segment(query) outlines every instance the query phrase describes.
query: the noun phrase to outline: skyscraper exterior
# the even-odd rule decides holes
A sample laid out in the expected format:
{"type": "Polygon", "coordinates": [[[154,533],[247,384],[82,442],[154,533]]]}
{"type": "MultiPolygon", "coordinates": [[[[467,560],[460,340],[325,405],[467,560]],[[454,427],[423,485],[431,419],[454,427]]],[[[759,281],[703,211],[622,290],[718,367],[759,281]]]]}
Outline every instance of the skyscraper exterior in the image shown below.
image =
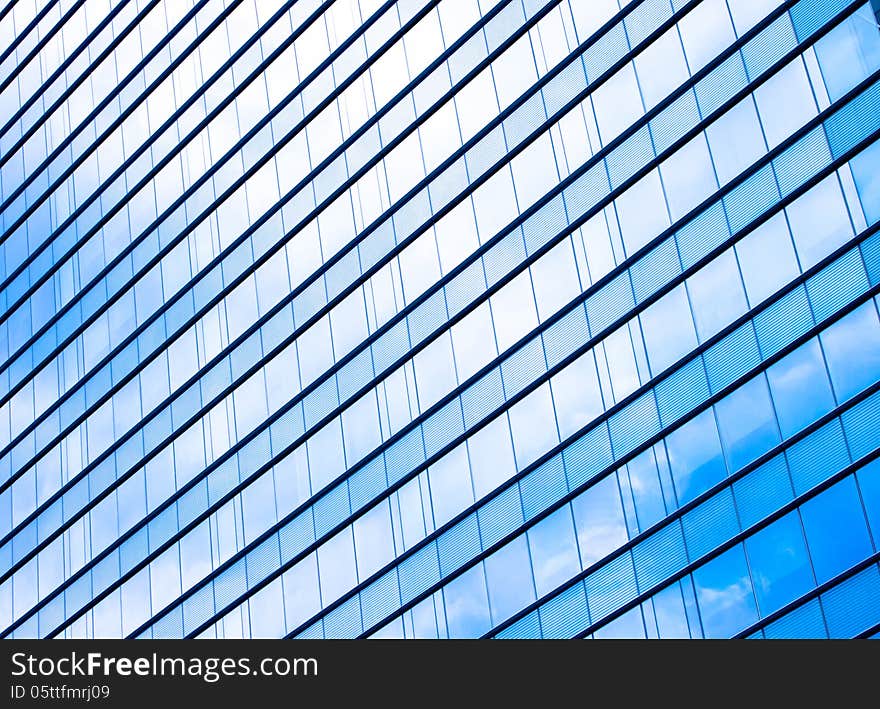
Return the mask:
{"type": "Polygon", "coordinates": [[[6,0],[0,23],[0,637],[575,638],[870,637],[880,625],[880,2],[827,0],[6,0]]]}

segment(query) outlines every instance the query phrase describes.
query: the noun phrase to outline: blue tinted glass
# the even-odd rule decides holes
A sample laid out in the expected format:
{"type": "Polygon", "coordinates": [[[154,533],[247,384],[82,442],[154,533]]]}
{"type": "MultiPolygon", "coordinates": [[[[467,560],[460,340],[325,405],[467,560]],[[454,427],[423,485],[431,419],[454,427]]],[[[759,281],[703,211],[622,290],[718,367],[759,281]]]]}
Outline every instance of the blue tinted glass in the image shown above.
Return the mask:
{"type": "Polygon", "coordinates": [[[871,224],[880,220],[880,143],[875,142],[852,160],[851,167],[853,178],[856,184],[863,210],[867,221],[871,224]]]}
{"type": "Polygon", "coordinates": [[[490,606],[494,623],[502,622],[536,598],[527,542],[525,536],[520,536],[484,560],[488,587],[490,606]]]}
{"type": "Polygon", "coordinates": [[[658,466],[653,450],[649,450],[633,459],[627,466],[630,484],[633,494],[639,526],[643,530],[651,526],[661,519],[666,516],[666,507],[660,483],[658,466]]]}
{"type": "Polygon", "coordinates": [[[746,540],[745,545],[757,600],[762,615],[768,615],[813,587],[814,581],[798,515],[793,512],[768,526],[746,540]]]}
{"type": "Polygon", "coordinates": [[[861,507],[854,478],[848,477],[800,507],[803,524],[818,583],[823,583],[850,567],[870,554],[872,549],[864,514],[861,507]]]}
{"type": "Polygon", "coordinates": [[[434,513],[434,521],[437,526],[441,526],[447,522],[471,504],[474,498],[471,481],[466,447],[460,446],[444,457],[429,469],[429,476],[431,491],[431,497],[434,513]]]}
{"type": "Polygon", "coordinates": [[[816,52],[830,97],[834,100],[838,98],[849,88],[880,65],[880,38],[876,32],[875,19],[867,2],[853,18],[849,19],[830,32],[816,44],[816,52]]]}
{"type": "Polygon", "coordinates": [[[645,639],[645,628],[643,616],[640,608],[635,608],[598,629],[594,634],[594,639],[645,639]]]}
{"type": "Polygon", "coordinates": [[[528,532],[529,548],[534,571],[536,590],[540,597],[580,571],[580,564],[574,526],[571,509],[566,505],[540,522],[528,532]]]}
{"type": "Polygon", "coordinates": [[[825,352],[832,381],[838,400],[845,401],[875,381],[880,378],[880,323],[874,303],[870,302],[861,306],[823,331],[820,338],[825,352]]]}
{"type": "Polygon", "coordinates": [[[745,384],[715,406],[722,440],[731,471],[736,470],[747,464],[774,446],[780,439],[766,381],[762,375],[745,384]]]}
{"type": "Polygon", "coordinates": [[[821,416],[833,407],[834,401],[819,343],[814,339],[796,350],[768,369],[767,374],[783,437],[787,438],[821,416]]]}
{"type": "Polygon", "coordinates": [[[444,587],[443,595],[446,612],[446,620],[450,638],[472,638],[479,637],[491,628],[491,623],[483,566],[478,564],[444,587]]]}
{"type": "Polygon", "coordinates": [[[688,303],[686,289],[680,286],[643,311],[641,318],[642,328],[651,369],[656,374],[663,371],[696,345],[696,336],[688,303]]]}
{"type": "Polygon", "coordinates": [[[738,545],[693,572],[693,579],[705,637],[710,638],[718,638],[729,637],[743,630],[757,620],[757,610],[745,556],[742,546],[738,545]]]}
{"type": "Polygon", "coordinates": [[[594,563],[625,542],[628,538],[621,500],[616,476],[611,476],[606,478],[573,500],[572,504],[583,568],[594,563]]]}
{"type": "Polygon", "coordinates": [[[690,633],[686,611],[680,585],[675,583],[659,592],[652,599],[655,620],[659,637],[664,639],[681,638],[690,638],[690,633]]]}
{"type": "Polygon", "coordinates": [[[874,460],[856,473],[858,484],[873,538],[875,549],[880,545],[880,460],[874,460]]]}
{"type": "MultiPolygon", "coordinates": [[[[0,30],[23,50],[0,60],[6,113],[0,127],[0,579],[0,636],[325,637],[571,636],[595,631],[595,637],[727,636],[798,595],[819,578],[840,574],[876,549],[880,507],[873,465],[803,506],[801,539],[793,515],[774,521],[799,491],[816,496],[850,460],[875,454],[876,398],[864,396],[880,379],[880,320],[871,287],[880,281],[880,236],[863,231],[880,221],[875,72],[880,66],[880,34],[869,2],[748,0],[358,2],[248,2],[162,3],[96,3],[11,0],[0,30]],[[773,524],[695,574],[669,580],[762,520],[773,524]],[[726,489],[730,479],[785,438],[785,450],[726,489]],[[804,440],[792,440],[823,414],[830,421],[804,440]],[[165,82],[120,81],[133,68],[165,82]],[[40,6],[71,5],[30,23],[40,6]],[[681,521],[668,518],[681,504],[692,506],[681,521]]],[[[876,623],[862,573],[753,635],[854,634],[876,623]]]]}
{"type": "Polygon", "coordinates": [[[714,414],[711,410],[699,415],[680,428],[673,431],[666,438],[666,447],[679,504],[685,504],[727,476],[714,414]]]}

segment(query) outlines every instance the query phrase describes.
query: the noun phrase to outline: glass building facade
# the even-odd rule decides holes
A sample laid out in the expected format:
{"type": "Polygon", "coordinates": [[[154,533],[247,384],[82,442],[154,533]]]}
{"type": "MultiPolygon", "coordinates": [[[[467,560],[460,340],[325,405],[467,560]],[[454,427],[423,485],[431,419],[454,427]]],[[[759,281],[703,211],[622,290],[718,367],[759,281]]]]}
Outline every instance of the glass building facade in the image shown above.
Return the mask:
{"type": "Polygon", "coordinates": [[[6,0],[0,21],[0,637],[576,638],[870,637],[880,625],[880,1],[811,0],[6,0]]]}

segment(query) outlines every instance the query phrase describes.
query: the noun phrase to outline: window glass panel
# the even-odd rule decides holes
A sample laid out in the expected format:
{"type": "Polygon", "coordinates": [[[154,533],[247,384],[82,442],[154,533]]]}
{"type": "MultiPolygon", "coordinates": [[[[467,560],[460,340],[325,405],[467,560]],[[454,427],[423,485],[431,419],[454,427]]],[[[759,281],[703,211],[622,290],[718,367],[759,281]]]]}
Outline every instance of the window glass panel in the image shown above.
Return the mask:
{"type": "Polygon", "coordinates": [[[313,553],[283,574],[284,608],[288,633],[304,622],[320,609],[320,604],[317,561],[317,553],[313,553]]]}
{"type": "Polygon", "coordinates": [[[873,551],[854,478],[850,476],[802,505],[800,512],[818,584],[824,583],[866,557],[873,551]]]}
{"type": "Polygon", "coordinates": [[[283,609],[282,583],[280,577],[253,595],[248,602],[251,629],[250,638],[281,638],[285,632],[284,618],[283,609]]]}
{"type": "Polygon", "coordinates": [[[725,0],[705,0],[680,20],[679,25],[687,59],[692,74],[697,72],[721,51],[732,43],[735,39],[733,27],[725,0]]]}
{"type": "Polygon", "coordinates": [[[792,203],[786,210],[800,261],[802,270],[808,269],[850,238],[853,232],[846,206],[837,176],[832,175],[792,203]]]}
{"type": "Polygon", "coordinates": [[[726,468],[724,463],[720,441],[713,411],[709,410],[700,414],[681,427],[671,432],[666,438],[666,448],[679,505],[685,504],[726,477],[726,468]]]}
{"type": "Polygon", "coordinates": [[[549,135],[545,134],[512,160],[511,164],[519,209],[523,211],[532,205],[559,181],[559,177],[551,141],[549,135]]]}
{"type": "Polygon", "coordinates": [[[742,282],[733,250],[728,250],[715,259],[687,280],[687,288],[690,296],[697,328],[701,341],[707,340],[748,310],[742,282]]]}
{"type": "Polygon", "coordinates": [[[481,498],[515,473],[515,466],[508,422],[506,414],[502,414],[470,438],[467,443],[472,468],[474,489],[477,499],[481,498]]]}
{"type": "Polygon", "coordinates": [[[876,142],[858,155],[850,162],[853,178],[855,182],[860,200],[867,222],[872,224],[880,220],[880,142],[876,142]]]}
{"type": "Polygon", "coordinates": [[[617,0],[593,0],[589,2],[570,2],[570,9],[580,43],[584,42],[606,22],[619,9],[617,0]]]}
{"type": "Polygon", "coordinates": [[[580,293],[580,285],[570,239],[565,239],[530,267],[534,286],[539,318],[543,321],[556,312],[580,293]]]}
{"type": "Polygon", "coordinates": [[[858,483],[873,539],[875,548],[880,548],[880,459],[876,459],[859,470],[857,474],[858,483]]]}
{"type": "Polygon", "coordinates": [[[473,207],[470,200],[466,199],[444,216],[435,226],[439,255],[443,273],[447,273],[461,262],[478,247],[478,243],[473,207]]]}
{"type": "Polygon", "coordinates": [[[557,433],[552,399],[549,384],[544,384],[510,408],[509,413],[517,467],[521,470],[552,448],[559,441],[557,433]]]}
{"type": "Polygon", "coordinates": [[[716,411],[722,440],[730,469],[735,471],[752,461],[778,443],[780,439],[766,381],[762,374],[742,386],[716,404],[716,411]]]}
{"type": "Polygon", "coordinates": [[[688,70],[677,28],[673,27],[665,33],[637,56],[634,61],[642,95],[647,111],[652,108],[687,79],[688,70]]]}
{"type": "Polygon", "coordinates": [[[710,125],[706,130],[719,182],[724,185],[751,165],[765,152],[766,146],[753,97],[749,96],[738,103],[710,125]]]}
{"type": "Polygon", "coordinates": [[[459,381],[464,382],[477,372],[497,355],[491,313],[489,304],[484,302],[451,328],[456,367],[458,374],[459,381]]]}
{"type": "Polygon", "coordinates": [[[660,168],[672,221],[680,219],[716,190],[718,185],[705,136],[702,133],[678,150],[661,164],[660,168]]]}
{"type": "Polygon", "coordinates": [[[580,571],[579,559],[571,508],[567,505],[542,520],[528,531],[528,540],[534,572],[537,593],[539,597],[554,589],[580,571]]]}
{"type": "Polygon", "coordinates": [[[357,578],[353,540],[351,527],[347,527],[318,548],[318,562],[320,574],[322,604],[325,606],[337,599],[357,583],[357,578]]]}
{"type": "Polygon", "coordinates": [[[440,527],[473,503],[474,499],[467,456],[467,450],[465,445],[460,445],[442,458],[429,469],[429,476],[435,525],[440,527]]]}
{"type": "Polygon", "coordinates": [[[628,470],[630,484],[635,505],[639,529],[643,531],[665,517],[666,509],[660,484],[658,467],[653,449],[649,449],[632,460],[624,467],[628,470]]]}
{"type": "Polygon", "coordinates": [[[451,582],[443,588],[443,594],[449,638],[477,638],[489,630],[492,624],[490,617],[483,565],[478,564],[451,582]]]}
{"type": "Polygon", "coordinates": [[[798,515],[793,511],[746,540],[746,549],[759,607],[763,616],[774,612],[812,588],[814,581],[798,515]]]}
{"type": "Polygon", "coordinates": [[[728,0],[728,4],[737,34],[739,36],[746,32],[778,6],[778,0],[728,0]]]}
{"type": "Polygon", "coordinates": [[[594,355],[591,350],[556,374],[551,380],[551,385],[558,421],[560,435],[565,439],[604,411],[598,379],[594,355]]]}
{"type": "Polygon", "coordinates": [[[370,391],[355,402],[343,412],[343,439],[347,459],[353,462],[361,459],[381,442],[377,401],[375,392],[370,391]]]}
{"type": "Polygon", "coordinates": [[[772,150],[787,137],[817,114],[818,110],[807,75],[803,60],[798,57],[756,89],[754,94],[761,118],[767,143],[772,150]]]}
{"type": "Polygon", "coordinates": [[[593,636],[596,639],[645,639],[645,626],[643,616],[640,608],[634,608],[608,623],[597,630],[593,636]]]}
{"type": "Polygon", "coordinates": [[[749,301],[754,307],[798,275],[799,269],[790,234],[784,214],[777,214],[737,243],[736,251],[749,301]]]}
{"type": "Polygon", "coordinates": [[[705,637],[710,638],[727,638],[743,630],[757,620],[757,610],[744,552],[741,545],[737,545],[693,572],[693,579],[705,637]]]}
{"type": "Polygon", "coordinates": [[[647,353],[652,372],[655,376],[697,346],[697,339],[686,290],[684,285],[680,285],[647,308],[640,316],[647,353]]]}
{"type": "Polygon", "coordinates": [[[368,578],[394,558],[395,552],[389,504],[387,500],[380,503],[356,520],[354,524],[354,533],[357,562],[358,577],[361,582],[368,578]]]}
{"type": "Polygon", "coordinates": [[[420,411],[425,411],[436,403],[456,387],[457,382],[455,370],[451,338],[448,332],[445,332],[416,355],[413,361],[418,389],[420,411]]]}
{"type": "Polygon", "coordinates": [[[816,44],[816,52],[829,95],[832,101],[836,100],[859,81],[880,66],[880,33],[877,32],[876,19],[869,4],[865,3],[853,18],[846,21],[823,37],[816,44]]]}
{"type": "Polygon", "coordinates": [[[821,416],[835,405],[818,340],[813,339],[785,357],[768,369],[767,374],[783,437],[787,438],[821,416]]]}
{"type": "Polygon", "coordinates": [[[820,338],[827,360],[832,382],[838,401],[845,401],[875,381],[880,377],[880,324],[874,302],[867,302],[832,325],[821,333],[820,338]]]}
{"type": "Polygon", "coordinates": [[[616,208],[621,231],[627,254],[631,255],[663,231],[670,224],[658,170],[654,170],[623,193],[616,201],[616,208]]]}
{"type": "Polygon", "coordinates": [[[537,313],[529,273],[525,272],[515,278],[493,295],[490,299],[499,351],[504,352],[528,332],[538,325],[537,313]]]}
{"type": "Polygon", "coordinates": [[[690,632],[680,584],[674,583],[654,595],[652,599],[653,610],[659,637],[665,639],[690,638],[690,632]]]}
{"type": "Polygon", "coordinates": [[[506,619],[535,599],[535,594],[526,536],[522,534],[484,560],[493,623],[496,624],[506,619]]]}
{"type": "Polygon", "coordinates": [[[576,498],[572,502],[582,566],[586,568],[627,541],[626,525],[616,476],[612,475],[606,478],[576,498]]]}
{"type": "Polygon", "coordinates": [[[621,133],[639,117],[643,112],[639,89],[633,64],[627,64],[602,85],[594,91],[592,99],[595,110],[596,118],[602,143],[606,145],[621,133]]]}

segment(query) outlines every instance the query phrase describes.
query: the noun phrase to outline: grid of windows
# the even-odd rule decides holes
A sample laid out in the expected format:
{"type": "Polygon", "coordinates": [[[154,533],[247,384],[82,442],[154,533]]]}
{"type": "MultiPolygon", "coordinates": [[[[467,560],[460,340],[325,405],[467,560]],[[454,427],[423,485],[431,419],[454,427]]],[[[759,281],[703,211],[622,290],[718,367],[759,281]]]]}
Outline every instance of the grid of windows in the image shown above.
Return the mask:
{"type": "Polygon", "coordinates": [[[0,364],[0,637],[854,637],[880,632],[880,5],[863,0],[9,0],[0,21],[0,364]]]}

